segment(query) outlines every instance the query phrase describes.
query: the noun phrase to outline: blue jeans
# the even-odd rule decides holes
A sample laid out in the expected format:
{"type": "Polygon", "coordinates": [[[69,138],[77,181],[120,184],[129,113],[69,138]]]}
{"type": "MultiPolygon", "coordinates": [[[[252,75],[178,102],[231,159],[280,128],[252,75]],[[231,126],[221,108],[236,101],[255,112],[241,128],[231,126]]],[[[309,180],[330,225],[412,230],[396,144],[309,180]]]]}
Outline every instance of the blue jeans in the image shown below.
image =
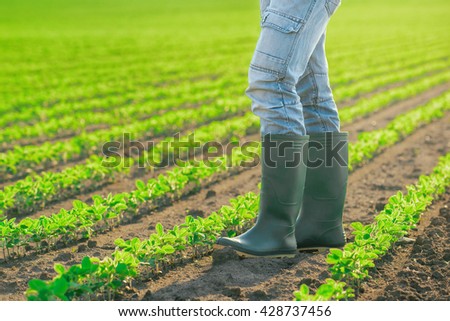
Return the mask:
{"type": "Polygon", "coordinates": [[[247,96],[252,100],[252,112],[260,118],[262,134],[277,134],[300,135],[329,131],[338,133],[340,125],[337,108],[333,98],[328,75],[328,66],[325,53],[325,37],[326,27],[331,17],[340,4],[340,0],[261,0],[261,22],[262,30],[249,69],[249,86],[246,91],[247,96]]]}

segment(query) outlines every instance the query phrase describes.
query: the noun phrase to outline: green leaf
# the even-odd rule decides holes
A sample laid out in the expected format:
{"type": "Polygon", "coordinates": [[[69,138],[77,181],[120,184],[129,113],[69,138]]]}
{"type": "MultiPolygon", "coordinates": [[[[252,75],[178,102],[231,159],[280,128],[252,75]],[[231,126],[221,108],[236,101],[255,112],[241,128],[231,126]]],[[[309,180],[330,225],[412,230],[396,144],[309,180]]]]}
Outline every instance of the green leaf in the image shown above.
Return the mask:
{"type": "Polygon", "coordinates": [[[162,224],[161,223],[157,223],[155,227],[157,234],[160,235],[164,234],[164,229],[162,224]]]}
{"type": "Polygon", "coordinates": [[[67,281],[63,278],[59,278],[53,281],[53,291],[55,295],[61,299],[67,298],[65,296],[66,291],[69,289],[69,285],[67,281]]]}
{"type": "Polygon", "coordinates": [[[352,225],[351,226],[354,230],[359,231],[363,229],[364,227],[362,223],[360,222],[354,222],[350,224],[352,225]]]}
{"type": "Polygon", "coordinates": [[[120,275],[127,275],[128,273],[128,267],[127,265],[123,263],[119,263],[116,268],[116,272],[120,275]]]}
{"type": "Polygon", "coordinates": [[[137,180],[136,183],[136,187],[140,190],[145,190],[146,188],[146,187],[145,183],[141,180],[137,180]]]}
{"type": "Polygon", "coordinates": [[[322,284],[317,290],[316,294],[319,295],[320,295],[326,298],[331,298],[334,292],[334,288],[331,285],[327,284],[322,284]]]}
{"type": "Polygon", "coordinates": [[[47,286],[46,282],[43,281],[38,279],[34,279],[30,281],[29,282],[29,287],[34,290],[39,291],[41,291],[47,288],[47,286]]]}
{"type": "Polygon", "coordinates": [[[65,269],[63,265],[58,263],[54,265],[54,270],[60,275],[64,274],[65,273],[65,269]]]}
{"type": "Polygon", "coordinates": [[[82,260],[81,266],[84,271],[90,271],[92,266],[92,264],[90,258],[87,256],[85,256],[82,260]]]}
{"type": "Polygon", "coordinates": [[[308,296],[309,294],[309,289],[307,285],[303,284],[301,285],[299,290],[302,296],[308,296]]]}

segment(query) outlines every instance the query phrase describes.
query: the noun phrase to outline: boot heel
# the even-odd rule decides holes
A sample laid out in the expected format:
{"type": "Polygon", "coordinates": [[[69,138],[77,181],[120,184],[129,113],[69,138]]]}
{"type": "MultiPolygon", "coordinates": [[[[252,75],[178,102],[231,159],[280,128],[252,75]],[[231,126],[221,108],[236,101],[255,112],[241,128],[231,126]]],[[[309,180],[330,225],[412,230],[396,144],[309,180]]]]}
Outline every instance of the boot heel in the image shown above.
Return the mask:
{"type": "Polygon", "coordinates": [[[283,254],[265,255],[260,255],[262,256],[254,255],[238,251],[236,251],[239,257],[244,258],[277,258],[281,259],[282,258],[295,258],[296,254],[283,254]]]}

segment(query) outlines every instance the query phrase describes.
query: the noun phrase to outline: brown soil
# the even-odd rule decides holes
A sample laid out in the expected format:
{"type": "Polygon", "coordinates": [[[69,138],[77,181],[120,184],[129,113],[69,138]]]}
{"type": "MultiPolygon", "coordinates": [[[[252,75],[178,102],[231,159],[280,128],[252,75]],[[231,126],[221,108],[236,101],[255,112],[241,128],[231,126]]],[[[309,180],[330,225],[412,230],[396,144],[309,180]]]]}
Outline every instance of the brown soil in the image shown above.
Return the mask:
{"type": "Polygon", "coordinates": [[[450,259],[450,250],[448,246],[450,239],[450,193],[447,193],[441,200],[432,205],[430,209],[423,215],[417,230],[412,232],[409,236],[415,241],[411,243],[401,244],[397,246],[378,262],[375,271],[371,273],[372,279],[363,286],[361,290],[363,293],[359,299],[366,300],[450,300],[450,289],[449,285],[450,275],[449,263],[450,259]]]}
{"type": "MultiPolygon", "coordinates": [[[[327,276],[326,265],[323,254],[299,254],[295,259],[258,259],[240,260],[232,250],[220,249],[213,252],[212,255],[173,270],[156,280],[140,280],[135,282],[135,294],[127,294],[123,299],[166,300],[290,300],[292,292],[297,289],[300,283],[310,284],[313,288],[327,276]]],[[[196,216],[203,216],[228,203],[230,198],[249,191],[256,191],[259,180],[259,168],[254,168],[219,182],[195,194],[151,215],[144,215],[136,221],[118,228],[106,234],[98,235],[89,241],[41,255],[32,255],[7,263],[0,263],[1,270],[0,275],[4,280],[0,285],[0,300],[24,300],[23,292],[27,287],[27,281],[33,278],[49,279],[54,276],[53,264],[57,262],[69,265],[77,263],[87,254],[101,257],[109,255],[114,248],[113,241],[116,238],[146,237],[153,231],[155,222],[160,222],[167,227],[182,223],[187,213],[196,216]]],[[[438,157],[450,149],[447,138],[450,134],[450,115],[442,120],[420,129],[401,143],[383,152],[371,162],[356,170],[350,175],[345,217],[346,223],[358,220],[365,222],[371,221],[376,211],[382,208],[388,197],[407,184],[413,183],[421,173],[428,173],[436,164],[438,157]]]]}

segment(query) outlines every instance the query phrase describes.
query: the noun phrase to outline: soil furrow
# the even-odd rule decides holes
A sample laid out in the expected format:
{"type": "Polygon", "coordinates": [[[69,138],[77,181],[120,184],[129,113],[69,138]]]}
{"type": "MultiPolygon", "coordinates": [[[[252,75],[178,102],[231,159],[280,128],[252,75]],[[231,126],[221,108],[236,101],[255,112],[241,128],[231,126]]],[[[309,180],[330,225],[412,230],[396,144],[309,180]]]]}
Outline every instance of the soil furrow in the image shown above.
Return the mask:
{"type": "Polygon", "coordinates": [[[421,94],[405,100],[395,103],[388,108],[384,108],[371,114],[366,117],[362,118],[358,121],[352,123],[345,126],[345,130],[349,131],[350,139],[351,141],[355,141],[359,133],[383,128],[395,117],[411,110],[418,106],[422,105],[434,98],[442,94],[450,89],[450,83],[444,83],[446,84],[439,85],[421,94]]]}
{"type": "Polygon", "coordinates": [[[411,300],[450,300],[450,292],[449,288],[450,272],[449,266],[450,252],[448,245],[450,241],[450,189],[441,200],[433,204],[427,212],[423,214],[417,230],[411,232],[409,236],[414,242],[398,245],[376,264],[376,271],[371,273],[371,278],[361,289],[362,294],[358,300],[411,300]]]}
{"type": "MultiPolygon", "coordinates": [[[[97,195],[104,197],[111,193],[111,194],[115,194],[132,191],[136,188],[135,184],[138,179],[145,182],[152,178],[156,177],[158,175],[163,174],[167,171],[172,170],[175,166],[169,166],[165,168],[158,169],[153,172],[146,170],[136,170],[135,174],[121,177],[115,182],[111,184],[108,184],[98,189],[81,194],[75,196],[61,201],[56,201],[48,205],[42,210],[27,216],[19,217],[17,219],[22,219],[26,217],[35,218],[45,215],[47,216],[57,212],[62,208],[67,210],[71,209],[74,200],[80,200],[88,203],[92,201],[92,196],[97,195]]],[[[252,134],[241,139],[242,142],[255,141],[259,141],[259,135],[252,134]]]]}

